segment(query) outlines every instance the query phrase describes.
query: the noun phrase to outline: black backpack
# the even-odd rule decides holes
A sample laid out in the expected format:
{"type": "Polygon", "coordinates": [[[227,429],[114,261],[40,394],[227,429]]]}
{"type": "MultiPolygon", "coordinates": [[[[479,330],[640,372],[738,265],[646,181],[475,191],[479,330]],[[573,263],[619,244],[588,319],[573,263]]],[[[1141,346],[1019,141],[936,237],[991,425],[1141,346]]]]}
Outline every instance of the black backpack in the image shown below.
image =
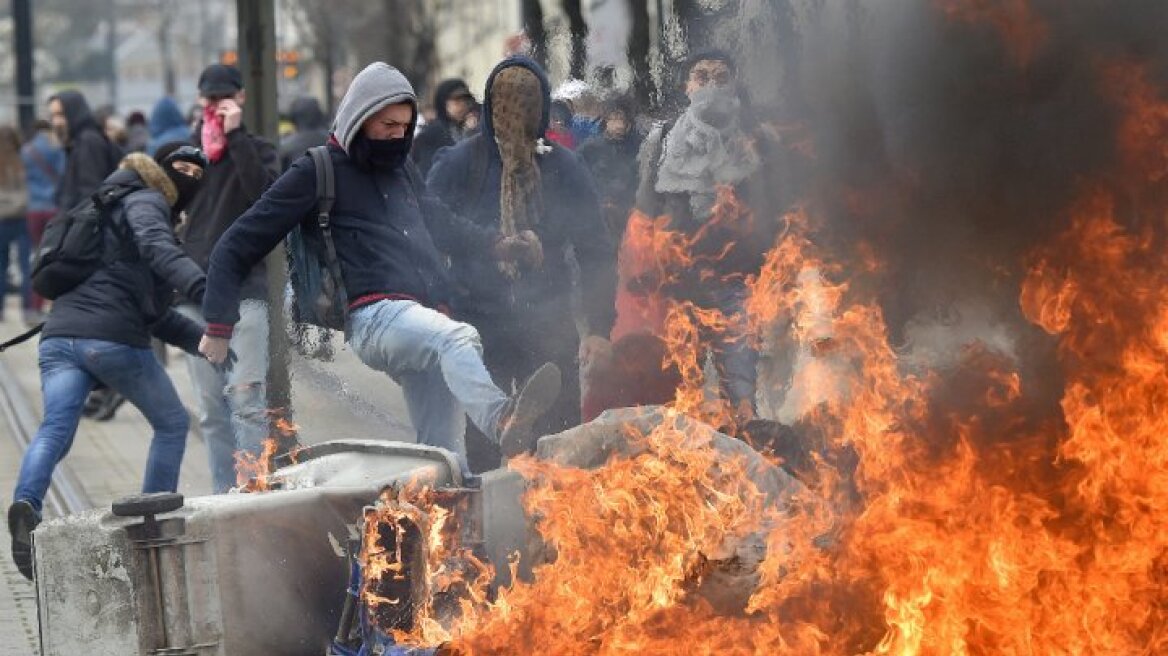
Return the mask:
{"type": "MultiPolygon", "coordinates": [[[[104,236],[107,227],[111,228],[122,244],[133,244],[133,237],[126,234],[126,226],[115,226],[110,219],[111,209],[126,196],[142,187],[133,185],[104,184],[93,195],[67,211],[60,212],[49,221],[36,254],[32,274],[32,286],[38,294],[50,300],[54,300],[77,287],[103,266],[127,254],[127,248],[120,248],[112,255],[106,252],[104,236]]],[[[135,248],[131,254],[136,255],[135,248]]]]}
{"type": "Polygon", "coordinates": [[[286,239],[290,279],[293,296],[293,319],[299,323],[305,323],[336,330],[345,330],[348,300],[332,235],[330,213],[335,197],[335,175],[332,161],[326,146],[316,146],[308,150],[315,166],[318,208],[315,220],[310,217],[305,219],[289,233],[286,239]]]}
{"type": "MultiPolygon", "coordinates": [[[[293,321],[334,330],[347,331],[347,311],[349,300],[345,287],[332,233],[330,212],[335,200],[335,174],[332,160],[326,145],[309,148],[308,153],[313,159],[316,174],[317,210],[315,217],[306,217],[288,235],[285,240],[293,300],[292,305],[293,321]]],[[[419,175],[412,162],[405,164],[411,192],[417,196],[420,188],[419,175]]]]}

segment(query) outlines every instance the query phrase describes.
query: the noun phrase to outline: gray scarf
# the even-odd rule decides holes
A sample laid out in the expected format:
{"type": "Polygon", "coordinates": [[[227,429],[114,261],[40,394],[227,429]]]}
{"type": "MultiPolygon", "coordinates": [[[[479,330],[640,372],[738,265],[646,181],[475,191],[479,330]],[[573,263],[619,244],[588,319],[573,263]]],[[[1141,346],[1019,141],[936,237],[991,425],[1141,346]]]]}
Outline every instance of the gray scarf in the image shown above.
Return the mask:
{"type": "Polygon", "coordinates": [[[739,122],[740,102],[734,94],[724,89],[705,87],[693,93],[689,107],[666,136],[655,188],[658,193],[682,193],[690,195],[694,218],[701,221],[708,219],[714,200],[717,186],[737,184],[752,175],[759,167],[759,158],[747,135],[742,132],[739,122]]]}

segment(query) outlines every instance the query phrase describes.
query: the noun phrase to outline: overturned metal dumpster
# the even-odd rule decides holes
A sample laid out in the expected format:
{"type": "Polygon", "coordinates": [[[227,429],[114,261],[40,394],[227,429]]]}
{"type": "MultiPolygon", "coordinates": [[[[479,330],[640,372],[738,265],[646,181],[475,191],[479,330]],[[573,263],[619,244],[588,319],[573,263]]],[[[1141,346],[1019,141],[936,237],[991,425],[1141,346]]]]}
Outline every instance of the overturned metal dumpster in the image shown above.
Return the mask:
{"type": "MultiPolygon", "coordinates": [[[[440,545],[465,548],[469,564],[483,564],[496,585],[510,583],[509,562],[518,554],[518,575],[524,579],[551,557],[520,501],[528,483],[517,472],[502,468],[465,481],[453,455],[440,449],[392,442],[343,440],[310,446],[262,481],[265,493],[224,495],[183,500],[177,495],[150,495],[122,500],[113,507],[45,523],[33,534],[43,656],[155,654],[205,656],[265,654],[318,656],[376,644],[385,648],[391,630],[409,632],[422,611],[438,623],[457,615],[463,596],[430,582],[432,577],[450,581],[458,556],[445,562],[442,577],[435,577],[434,555],[423,538],[439,505],[457,515],[457,536],[440,545]],[[362,594],[353,594],[354,562],[366,568],[364,580],[375,581],[371,551],[380,549],[388,576],[362,594]],[[413,504],[420,498],[400,491],[421,489],[433,505],[413,504]]],[[[579,469],[598,468],[612,457],[635,453],[641,446],[629,437],[631,428],[644,432],[665,419],[660,408],[608,412],[592,423],[540,440],[537,459],[579,469]]],[[[737,613],[757,580],[756,566],[766,549],[761,531],[719,546],[698,593],[716,608],[737,613]],[[720,559],[734,566],[721,569],[720,559]]],[[[743,443],[696,422],[672,416],[684,430],[710,434],[715,452],[744,461],[746,476],[776,505],[800,484],[743,443]]]]}
{"type": "Polygon", "coordinates": [[[298,463],[276,471],[269,479],[271,493],[219,495],[183,500],[179,495],[149,495],[125,500],[111,507],[44,523],[35,533],[35,564],[42,651],[44,656],[126,656],[131,654],[243,656],[253,654],[322,655],[337,628],[348,573],[344,550],[362,510],[385,486],[417,479],[442,488],[461,488],[464,484],[456,461],[445,451],[421,446],[378,441],[340,441],[309,447],[298,454],[298,463]]]}

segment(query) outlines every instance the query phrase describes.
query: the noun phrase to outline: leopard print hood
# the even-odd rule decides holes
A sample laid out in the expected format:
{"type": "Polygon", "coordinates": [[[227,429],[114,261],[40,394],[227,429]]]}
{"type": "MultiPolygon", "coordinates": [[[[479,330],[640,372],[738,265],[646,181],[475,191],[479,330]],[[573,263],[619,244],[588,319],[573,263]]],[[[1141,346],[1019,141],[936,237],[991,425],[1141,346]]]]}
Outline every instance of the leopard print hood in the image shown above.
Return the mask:
{"type": "Polygon", "coordinates": [[[534,74],[539,81],[542,92],[542,113],[539,133],[543,135],[547,131],[550,120],[551,94],[551,85],[544,71],[534,60],[524,56],[514,56],[506,58],[494,68],[487,80],[483,97],[482,124],[482,133],[489,143],[495,141],[495,128],[492,115],[492,90],[499,74],[505,69],[518,66],[525,68],[534,74]]]}

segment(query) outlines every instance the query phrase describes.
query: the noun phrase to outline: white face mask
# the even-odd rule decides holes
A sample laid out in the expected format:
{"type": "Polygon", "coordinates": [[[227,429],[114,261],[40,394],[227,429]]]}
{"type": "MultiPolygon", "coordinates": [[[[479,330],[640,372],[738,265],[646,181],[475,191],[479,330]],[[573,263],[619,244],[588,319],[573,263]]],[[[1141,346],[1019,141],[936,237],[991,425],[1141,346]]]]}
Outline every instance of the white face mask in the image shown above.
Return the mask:
{"type": "Polygon", "coordinates": [[[740,101],[732,89],[710,85],[699,88],[689,95],[690,101],[689,111],[698,119],[716,128],[724,127],[733,121],[737,116],[741,106],[740,101]]]}

